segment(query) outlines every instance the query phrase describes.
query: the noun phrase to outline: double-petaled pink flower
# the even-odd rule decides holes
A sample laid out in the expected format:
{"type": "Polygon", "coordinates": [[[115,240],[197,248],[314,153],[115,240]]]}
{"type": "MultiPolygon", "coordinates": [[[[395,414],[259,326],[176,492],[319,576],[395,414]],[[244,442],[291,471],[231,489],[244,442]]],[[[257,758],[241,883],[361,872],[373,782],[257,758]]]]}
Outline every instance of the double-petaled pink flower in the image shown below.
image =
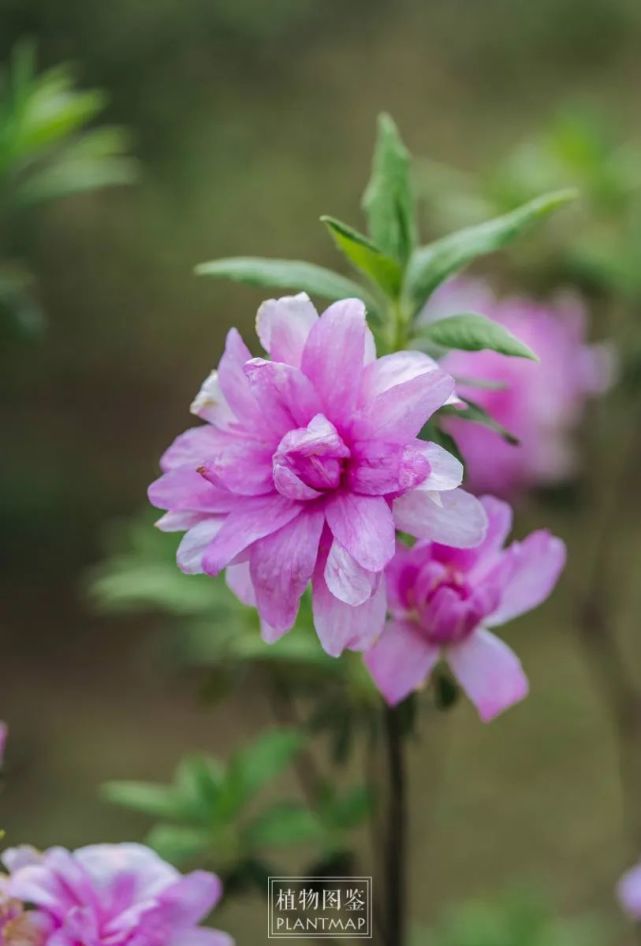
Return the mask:
{"type": "Polygon", "coordinates": [[[137,844],[105,844],[85,847],[72,852],[54,847],[40,854],[30,847],[7,850],[2,859],[9,873],[0,879],[0,942],[5,946],[173,946],[233,946],[233,941],[226,933],[198,926],[218,901],[221,891],[220,880],[211,873],[199,871],[183,876],[149,849],[137,844]]]}
{"type": "Polygon", "coordinates": [[[502,624],[540,604],[552,590],[565,562],[564,543],[543,529],[504,549],[503,545],[511,527],[512,511],[504,501],[485,496],[481,501],[488,515],[488,530],[484,541],[475,548],[463,550],[431,542],[419,542],[412,548],[401,546],[387,570],[388,597],[391,616],[382,635],[365,656],[366,665],[387,702],[394,706],[426,681],[439,660],[444,659],[484,721],[488,721],[527,695],[528,684],[519,659],[507,645],[488,630],[502,624]]]}
{"type": "Polygon", "coordinates": [[[363,303],[353,298],[332,304],[320,317],[305,294],[264,303],[257,314],[257,334],[270,359],[253,358],[236,330],[230,330],[219,368],[206,380],[191,409],[207,423],[182,434],[162,457],[163,476],[150,487],[151,503],[168,511],[157,524],[164,530],[187,530],[178,550],[178,564],[185,572],[215,575],[227,568],[227,581],[243,601],[256,604],[262,618],[264,639],[274,641],[294,625],[302,593],[311,580],[314,621],[323,647],[334,656],[345,648],[364,649],[378,636],[385,620],[386,601],[383,571],[395,554],[395,527],[416,537],[463,547],[476,545],[483,537],[487,518],[477,499],[458,488],[462,478],[462,464],[439,446],[416,438],[427,419],[453,395],[454,380],[420,352],[402,352],[377,358],[363,303]]]}
{"type": "Polygon", "coordinates": [[[496,420],[519,439],[519,445],[510,445],[498,433],[479,424],[450,418],[445,425],[455,438],[466,463],[466,483],[476,493],[490,492],[508,497],[534,486],[552,484],[562,480],[572,473],[575,463],[574,432],[583,415],[588,398],[606,390],[614,376],[613,352],[606,346],[587,344],[586,313],[577,297],[561,296],[549,305],[518,297],[498,300],[484,282],[458,279],[443,286],[428,303],[422,318],[432,320],[461,312],[478,312],[501,324],[532,349],[539,358],[539,362],[505,356],[492,351],[472,352],[452,351],[441,363],[456,379],[458,393],[478,403],[496,420]]]}

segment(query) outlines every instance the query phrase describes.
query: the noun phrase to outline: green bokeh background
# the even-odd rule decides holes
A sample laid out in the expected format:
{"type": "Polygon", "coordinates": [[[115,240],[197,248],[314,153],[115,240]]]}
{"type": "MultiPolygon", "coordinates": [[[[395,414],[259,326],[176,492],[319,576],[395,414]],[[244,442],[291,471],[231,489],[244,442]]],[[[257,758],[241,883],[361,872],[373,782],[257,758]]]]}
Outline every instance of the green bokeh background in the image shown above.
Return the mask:
{"type": "MultiPolygon", "coordinates": [[[[223,755],[259,729],[269,712],[261,692],[243,693],[230,703],[205,709],[195,700],[193,679],[172,676],[157,657],[153,619],[106,619],[92,613],[82,587],[87,568],[101,558],[105,524],[139,510],[161,450],[189,421],[187,407],[197,386],[218,358],[225,331],[233,324],[250,334],[260,293],[194,278],[192,264],[215,256],[241,254],[306,258],[335,267],[337,256],[316,218],[324,212],[358,223],[358,200],[367,176],[376,116],[382,108],[394,114],[413,153],[473,170],[499,157],[569,100],[602,110],[624,139],[638,133],[641,21],[639,0],[350,0],[110,0],[0,0],[0,53],[4,59],[17,37],[35,37],[42,66],[72,59],[82,84],[102,86],[110,95],[109,119],[129,126],[143,171],[139,185],[63,201],[43,212],[25,246],[50,323],[40,343],[12,343],[0,354],[2,402],[2,641],[0,715],[12,725],[12,753],[0,811],[8,842],[75,845],[92,840],[138,838],[146,823],[101,803],[96,790],[105,778],[167,778],[183,750],[205,747],[223,755]]],[[[492,894],[516,882],[544,885],[562,912],[601,911],[620,926],[611,888],[630,855],[622,838],[616,753],[607,718],[584,664],[573,629],[576,590],[585,566],[589,508],[559,505],[530,508],[519,527],[547,522],[570,543],[571,564],[554,600],[508,632],[529,670],[533,691],[529,701],[486,729],[463,704],[413,747],[412,889],[415,918],[425,924],[458,897],[492,894]]],[[[229,906],[222,920],[241,946],[265,940],[265,905],[258,895],[247,907],[229,906]]],[[[633,497],[624,568],[638,566],[639,501],[633,497]]],[[[628,627],[633,632],[640,594],[633,588],[628,627]]]]}

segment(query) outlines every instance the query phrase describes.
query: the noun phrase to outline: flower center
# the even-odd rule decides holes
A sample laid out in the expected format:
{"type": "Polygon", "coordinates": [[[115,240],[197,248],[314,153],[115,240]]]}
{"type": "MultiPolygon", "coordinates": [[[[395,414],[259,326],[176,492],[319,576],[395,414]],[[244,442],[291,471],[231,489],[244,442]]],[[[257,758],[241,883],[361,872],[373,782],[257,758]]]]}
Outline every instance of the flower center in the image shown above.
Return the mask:
{"type": "Polygon", "coordinates": [[[470,635],[480,622],[486,611],[483,596],[478,594],[469,584],[463,574],[452,566],[431,560],[422,570],[416,582],[413,596],[415,609],[422,632],[431,643],[443,646],[460,642],[470,635]]]}
{"type": "Polygon", "coordinates": [[[281,440],[273,456],[273,472],[275,488],[283,495],[298,500],[312,500],[340,486],[351,453],[332,423],[323,414],[317,414],[306,427],[290,430],[281,440]]]}

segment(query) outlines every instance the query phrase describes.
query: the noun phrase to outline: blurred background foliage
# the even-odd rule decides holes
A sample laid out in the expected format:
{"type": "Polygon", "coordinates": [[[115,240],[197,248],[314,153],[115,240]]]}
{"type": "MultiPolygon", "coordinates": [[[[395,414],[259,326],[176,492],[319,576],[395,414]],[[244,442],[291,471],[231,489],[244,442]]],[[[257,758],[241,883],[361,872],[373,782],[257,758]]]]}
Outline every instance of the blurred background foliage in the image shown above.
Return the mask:
{"type": "MultiPolygon", "coordinates": [[[[361,227],[359,199],[367,178],[376,116],[382,108],[394,115],[413,154],[424,158],[415,180],[423,199],[423,228],[430,237],[509,209],[543,189],[577,184],[583,200],[539,233],[477,267],[501,286],[541,293],[573,281],[589,295],[595,338],[624,336],[625,378],[639,378],[640,333],[628,330],[641,293],[637,84],[641,10],[636,0],[542,0],[536,5],[515,1],[329,0],[164,0],[152,4],[136,0],[0,0],[0,62],[8,64],[18,41],[32,41],[39,73],[80,91],[90,136],[109,125],[121,128],[106,155],[129,180],[136,161],[137,183],[69,195],[0,221],[1,254],[20,275],[19,296],[33,304],[41,337],[3,331],[1,358],[3,587],[1,715],[13,729],[0,813],[10,842],[65,843],[145,837],[150,818],[101,800],[99,786],[110,779],[168,783],[185,752],[226,760],[284,715],[273,699],[272,673],[258,667],[229,703],[211,700],[242,668],[233,651],[257,646],[254,617],[229,608],[222,589],[192,577],[188,594],[171,563],[173,538],[124,523],[125,539],[114,538],[113,519],[137,516],[162,448],[189,422],[188,402],[218,357],[225,331],[236,323],[250,341],[260,291],[194,278],[194,263],[236,254],[305,258],[333,268],[342,265],[317,217],[328,212],[361,227]],[[157,543],[138,558],[137,580],[127,600],[112,571],[143,543],[157,543]],[[106,549],[118,549],[110,570],[93,571],[113,608],[96,611],[86,569],[102,560],[106,549]],[[232,655],[223,674],[208,671],[227,640],[232,655]],[[144,589],[165,594],[163,610],[148,608],[144,589]],[[221,636],[209,633],[212,613],[221,636]]],[[[415,782],[412,883],[416,922],[434,930],[444,906],[470,897],[488,902],[513,881],[543,883],[555,894],[550,914],[602,913],[625,940],[612,895],[613,881],[635,853],[622,841],[620,793],[610,724],[582,659],[572,623],[594,528],[587,475],[605,480],[629,432],[632,385],[613,419],[589,418],[584,473],[572,487],[533,500],[521,513],[518,532],[544,521],[569,541],[571,561],[564,581],[544,615],[523,619],[510,633],[531,677],[532,697],[504,718],[482,730],[469,707],[457,706],[436,729],[425,721],[411,751],[415,782]]],[[[243,943],[264,937],[264,895],[259,892],[241,907],[230,904],[224,925],[243,943]]],[[[618,525],[620,567],[629,575],[639,563],[639,494],[631,481],[629,515],[618,525]]],[[[629,655],[641,667],[635,635],[640,600],[637,586],[615,600],[629,655]]],[[[262,802],[301,797],[293,759],[262,802]]],[[[303,637],[283,639],[275,664],[290,663],[309,645],[303,637]]],[[[445,921],[440,943],[467,946],[462,929],[445,921]]],[[[341,771],[341,792],[358,791],[360,775],[356,765],[341,771]]],[[[556,931],[539,939],[547,946],[574,942],[556,931]]],[[[323,742],[323,761],[335,766],[332,739],[323,742]]],[[[300,855],[284,852],[285,865],[296,869],[300,855]]],[[[355,661],[352,679],[335,687],[360,687],[355,661]]],[[[508,917],[486,922],[511,931],[508,917]]],[[[367,864],[367,839],[356,835],[367,864]]]]}

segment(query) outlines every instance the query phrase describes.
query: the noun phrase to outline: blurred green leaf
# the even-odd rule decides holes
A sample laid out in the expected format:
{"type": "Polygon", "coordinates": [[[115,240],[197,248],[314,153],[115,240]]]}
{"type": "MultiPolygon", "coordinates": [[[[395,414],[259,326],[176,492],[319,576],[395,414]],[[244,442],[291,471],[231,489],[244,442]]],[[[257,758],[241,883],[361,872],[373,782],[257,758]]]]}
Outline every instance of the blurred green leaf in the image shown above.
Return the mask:
{"type": "Polygon", "coordinates": [[[101,788],[101,795],[107,802],[141,812],[155,818],[166,819],[181,819],[187,813],[182,799],[174,787],[151,783],[131,781],[112,781],[104,784],[101,788]]]}
{"type": "Polygon", "coordinates": [[[371,812],[373,805],[373,798],[370,790],[365,784],[354,788],[342,795],[332,795],[323,807],[322,812],[324,821],[336,829],[343,830],[355,827],[362,823],[371,812]]]}
{"type": "Polygon", "coordinates": [[[176,790],[182,799],[185,806],[197,819],[206,821],[217,803],[225,776],[224,768],[215,758],[202,754],[193,754],[182,759],[177,769],[175,778],[176,790]]]}
{"type": "Polygon", "coordinates": [[[305,737],[299,730],[285,728],[276,728],[261,735],[256,742],[238,752],[232,757],[218,807],[228,817],[234,814],[266,784],[276,777],[289,765],[304,743],[305,737]]]}
{"type": "Polygon", "coordinates": [[[450,276],[459,271],[479,256],[494,252],[502,248],[541,219],[576,197],[576,192],[572,190],[562,190],[539,197],[509,213],[490,221],[458,231],[415,251],[410,260],[406,277],[405,293],[413,311],[418,311],[437,287],[450,276]]]}
{"type": "Polygon", "coordinates": [[[423,339],[444,348],[471,351],[491,350],[507,355],[527,358],[538,362],[538,356],[525,344],[501,325],[483,315],[472,313],[461,313],[442,318],[423,326],[412,341],[423,339]]]}
{"type": "Polygon", "coordinates": [[[320,818],[311,810],[294,802],[281,802],[263,812],[246,827],[244,836],[252,847],[269,847],[322,841],[326,833],[326,828],[320,818]]]}
{"type": "Polygon", "coordinates": [[[410,156],[390,115],[381,114],[378,121],[378,133],[371,176],[363,198],[363,207],[367,217],[369,233],[376,245],[385,253],[405,264],[416,242],[414,207],[410,177],[410,156]]]}
{"type": "Polygon", "coordinates": [[[329,216],[324,216],[320,219],[327,227],[336,245],[354,266],[369,277],[389,295],[393,297],[397,295],[400,288],[402,274],[400,265],[398,261],[386,255],[373,243],[369,239],[347,225],[336,219],[329,216]]]}
{"type": "Polygon", "coordinates": [[[236,257],[202,263],[195,267],[196,274],[218,278],[224,278],[262,288],[277,289],[286,289],[305,292],[333,301],[349,297],[361,298],[373,310],[375,305],[364,288],[357,283],[332,271],[314,264],[301,261],[257,258],[253,257],[236,257]]]}
{"type": "Polygon", "coordinates": [[[212,837],[210,832],[203,828],[192,827],[180,825],[159,824],[152,829],[147,836],[147,843],[163,858],[174,864],[178,865],[186,861],[209,853],[212,846],[212,837]]]}

